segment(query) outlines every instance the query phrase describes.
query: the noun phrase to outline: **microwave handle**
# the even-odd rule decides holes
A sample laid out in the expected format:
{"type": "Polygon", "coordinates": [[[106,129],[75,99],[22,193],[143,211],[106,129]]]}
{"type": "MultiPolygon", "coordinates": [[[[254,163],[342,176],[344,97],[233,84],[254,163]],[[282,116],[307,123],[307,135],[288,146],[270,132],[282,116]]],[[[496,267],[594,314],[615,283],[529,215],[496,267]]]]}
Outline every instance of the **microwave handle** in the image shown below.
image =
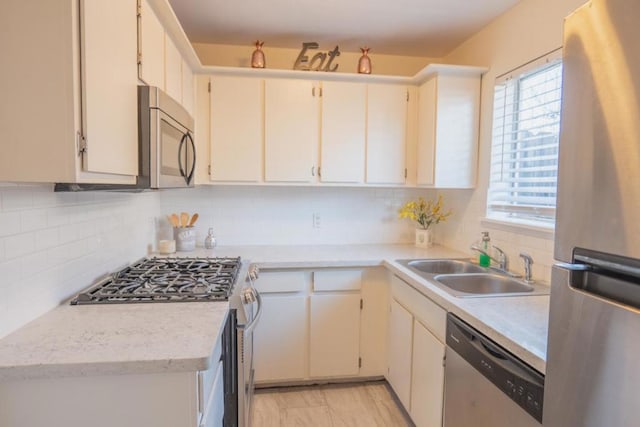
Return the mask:
{"type": "Polygon", "coordinates": [[[188,134],[184,134],[181,139],[178,149],[178,163],[180,174],[180,175],[186,179],[187,179],[187,177],[182,161],[182,152],[185,142],[187,135],[188,134]]]}
{"type": "Polygon", "coordinates": [[[185,134],[185,136],[189,141],[192,147],[193,159],[190,172],[186,178],[187,182],[187,184],[190,184],[193,178],[195,170],[196,164],[196,149],[194,140],[190,133],[189,132],[185,134]]]}

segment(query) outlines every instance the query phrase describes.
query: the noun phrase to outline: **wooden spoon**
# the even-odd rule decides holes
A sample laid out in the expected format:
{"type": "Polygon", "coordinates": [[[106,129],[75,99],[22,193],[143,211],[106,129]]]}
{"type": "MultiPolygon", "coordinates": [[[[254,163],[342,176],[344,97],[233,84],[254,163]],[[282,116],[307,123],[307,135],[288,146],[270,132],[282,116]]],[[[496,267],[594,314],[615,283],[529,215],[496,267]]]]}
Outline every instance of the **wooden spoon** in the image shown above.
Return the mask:
{"type": "Polygon", "coordinates": [[[189,214],[185,212],[181,212],[180,217],[180,226],[184,228],[185,227],[186,227],[189,222],[189,214]]]}
{"type": "Polygon", "coordinates": [[[170,221],[173,227],[175,228],[179,227],[179,219],[176,213],[172,213],[170,217],[170,221]]]}
{"type": "Polygon", "coordinates": [[[194,213],[189,222],[188,226],[190,227],[194,226],[194,225],[198,219],[199,218],[199,214],[198,213],[194,213]]]}

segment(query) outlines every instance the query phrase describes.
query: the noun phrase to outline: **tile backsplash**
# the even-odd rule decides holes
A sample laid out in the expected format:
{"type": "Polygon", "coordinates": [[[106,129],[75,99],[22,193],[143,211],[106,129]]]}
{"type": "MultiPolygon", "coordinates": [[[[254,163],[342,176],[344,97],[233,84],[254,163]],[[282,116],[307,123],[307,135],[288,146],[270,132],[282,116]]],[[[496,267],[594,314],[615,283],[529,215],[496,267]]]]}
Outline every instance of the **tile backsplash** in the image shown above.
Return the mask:
{"type": "Polygon", "coordinates": [[[165,218],[166,214],[183,211],[198,212],[200,216],[196,228],[198,245],[202,246],[209,227],[213,228],[219,245],[340,244],[394,243],[411,243],[414,239],[414,225],[407,220],[398,220],[398,208],[411,198],[436,194],[431,190],[421,190],[378,188],[263,186],[204,186],[188,190],[170,190],[162,192],[160,200],[162,215],[158,224],[159,238],[170,238],[170,229],[165,218]]]}
{"type": "Polygon", "coordinates": [[[155,240],[155,220],[159,207],[159,195],[155,193],[134,194],[93,192],[89,193],[54,193],[51,185],[23,185],[0,183],[0,338],[27,322],[51,309],[90,284],[106,273],[146,255],[148,246],[155,240]]]}

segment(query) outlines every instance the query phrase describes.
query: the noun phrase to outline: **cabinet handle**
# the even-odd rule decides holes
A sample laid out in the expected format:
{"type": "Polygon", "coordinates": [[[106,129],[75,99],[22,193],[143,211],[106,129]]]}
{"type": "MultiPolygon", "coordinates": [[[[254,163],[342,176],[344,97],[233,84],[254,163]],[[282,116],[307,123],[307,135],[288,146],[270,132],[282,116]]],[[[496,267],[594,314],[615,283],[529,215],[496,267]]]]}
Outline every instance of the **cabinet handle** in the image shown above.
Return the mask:
{"type": "Polygon", "coordinates": [[[315,97],[315,87],[313,87],[312,90],[312,96],[315,97]]]}
{"type": "Polygon", "coordinates": [[[311,171],[312,178],[313,177],[315,177],[315,166],[312,166],[311,171]]]}

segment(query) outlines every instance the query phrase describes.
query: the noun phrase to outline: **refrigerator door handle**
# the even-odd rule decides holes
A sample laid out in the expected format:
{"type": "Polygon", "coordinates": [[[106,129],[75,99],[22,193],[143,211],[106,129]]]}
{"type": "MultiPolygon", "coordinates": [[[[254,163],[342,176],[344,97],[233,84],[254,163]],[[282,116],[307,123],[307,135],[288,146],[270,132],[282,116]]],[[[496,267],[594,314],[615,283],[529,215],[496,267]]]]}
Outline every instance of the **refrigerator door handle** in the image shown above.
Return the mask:
{"type": "Polygon", "coordinates": [[[561,269],[572,271],[588,271],[592,270],[592,266],[587,264],[568,263],[562,262],[555,262],[554,266],[561,269]]]}

